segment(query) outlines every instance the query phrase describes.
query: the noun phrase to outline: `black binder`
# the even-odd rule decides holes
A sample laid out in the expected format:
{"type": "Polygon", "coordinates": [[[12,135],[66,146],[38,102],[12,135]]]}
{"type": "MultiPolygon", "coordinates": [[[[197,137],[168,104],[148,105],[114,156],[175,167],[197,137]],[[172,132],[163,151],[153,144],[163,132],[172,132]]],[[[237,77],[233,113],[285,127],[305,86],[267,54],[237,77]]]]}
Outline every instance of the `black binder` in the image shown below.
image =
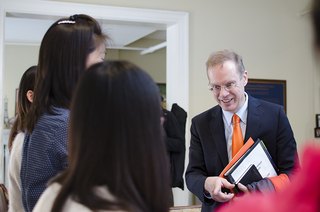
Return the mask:
{"type": "MultiPolygon", "coordinates": [[[[277,176],[277,169],[270,155],[262,141],[259,138],[223,175],[230,183],[237,185],[239,182],[244,185],[259,181],[265,177],[272,177],[277,176]]],[[[233,190],[237,195],[240,191],[236,185],[233,190]]]]}
{"type": "Polygon", "coordinates": [[[256,182],[262,179],[262,177],[261,175],[254,164],[251,164],[248,168],[244,173],[239,181],[232,182],[230,181],[234,179],[229,179],[227,175],[227,180],[233,184],[237,185],[233,189],[235,193],[238,194],[242,192],[238,187],[237,184],[240,183],[246,186],[247,185],[251,183],[256,182]]]}

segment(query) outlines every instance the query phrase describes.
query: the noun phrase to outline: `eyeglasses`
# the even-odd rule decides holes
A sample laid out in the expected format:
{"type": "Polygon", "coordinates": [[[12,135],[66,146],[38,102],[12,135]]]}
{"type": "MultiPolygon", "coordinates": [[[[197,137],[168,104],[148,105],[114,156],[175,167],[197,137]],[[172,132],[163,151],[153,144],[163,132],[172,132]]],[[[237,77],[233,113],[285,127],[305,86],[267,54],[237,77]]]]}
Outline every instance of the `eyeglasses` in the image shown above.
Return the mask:
{"type": "MultiPolygon", "coordinates": [[[[237,86],[237,84],[233,82],[231,82],[223,86],[226,91],[229,92],[236,88],[237,86]]],[[[208,85],[208,89],[214,93],[220,93],[221,91],[221,86],[219,85],[215,85],[212,87],[209,83],[208,85]]]]}

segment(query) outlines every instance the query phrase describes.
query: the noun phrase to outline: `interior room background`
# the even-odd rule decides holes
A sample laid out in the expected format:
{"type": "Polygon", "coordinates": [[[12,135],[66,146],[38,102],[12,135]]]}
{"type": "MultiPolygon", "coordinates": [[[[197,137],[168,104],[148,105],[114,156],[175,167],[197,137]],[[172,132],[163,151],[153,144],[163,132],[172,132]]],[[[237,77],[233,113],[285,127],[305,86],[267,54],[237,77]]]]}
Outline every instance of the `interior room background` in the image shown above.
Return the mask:
{"type": "MultiPolygon", "coordinates": [[[[223,49],[231,49],[243,56],[244,64],[248,72],[248,77],[258,79],[273,79],[286,80],[287,86],[287,115],[291,124],[300,151],[307,139],[314,139],[315,115],[320,113],[320,70],[318,65],[315,61],[312,45],[312,34],[308,11],[310,0],[264,0],[260,1],[250,0],[201,0],[197,1],[191,0],[134,0],[130,1],[122,0],[64,0],[59,2],[79,3],[149,9],[188,12],[189,14],[189,86],[188,119],[187,133],[189,134],[190,122],[191,118],[217,104],[207,86],[208,81],[206,75],[205,62],[211,52],[223,49]]],[[[2,91],[4,98],[6,94],[9,100],[9,116],[12,117],[14,113],[14,97],[21,75],[28,67],[37,64],[38,46],[4,45],[4,67],[2,91]]],[[[157,83],[166,83],[165,65],[166,49],[164,48],[149,55],[145,55],[146,60],[137,59],[140,53],[136,51],[126,50],[107,50],[109,59],[124,59],[132,61],[150,73],[157,83]]],[[[175,194],[175,204],[184,205],[197,203],[192,195],[185,188],[185,192],[175,194]]],[[[152,45],[156,41],[151,38],[146,38],[130,45],[142,45],[146,42],[152,45]]],[[[189,147],[189,139],[185,145],[189,147]]]]}

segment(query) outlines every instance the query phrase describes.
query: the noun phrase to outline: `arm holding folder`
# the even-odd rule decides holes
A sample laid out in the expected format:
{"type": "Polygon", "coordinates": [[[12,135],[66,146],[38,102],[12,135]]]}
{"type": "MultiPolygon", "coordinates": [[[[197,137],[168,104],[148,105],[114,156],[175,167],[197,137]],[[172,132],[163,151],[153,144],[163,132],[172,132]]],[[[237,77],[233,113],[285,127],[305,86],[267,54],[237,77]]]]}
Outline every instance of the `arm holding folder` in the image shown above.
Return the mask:
{"type": "Polygon", "coordinates": [[[243,183],[241,184],[246,185],[249,190],[262,190],[266,189],[270,187],[273,188],[274,184],[270,179],[278,176],[278,170],[273,160],[265,146],[263,142],[259,139],[255,142],[250,138],[225,168],[219,176],[225,178],[230,182],[236,185],[231,191],[236,194],[247,191],[247,189],[243,187],[238,188],[238,183],[243,183]]]}

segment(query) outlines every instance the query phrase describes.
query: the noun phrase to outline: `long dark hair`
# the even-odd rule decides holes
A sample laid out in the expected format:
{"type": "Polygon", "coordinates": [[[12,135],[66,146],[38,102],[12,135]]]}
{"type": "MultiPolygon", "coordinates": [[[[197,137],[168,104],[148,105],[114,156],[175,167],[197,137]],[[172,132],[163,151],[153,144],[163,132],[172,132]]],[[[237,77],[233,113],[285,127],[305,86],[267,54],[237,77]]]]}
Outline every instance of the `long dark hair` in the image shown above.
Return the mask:
{"type": "Polygon", "coordinates": [[[79,78],[86,69],[86,60],[89,54],[94,51],[96,47],[100,46],[107,38],[107,36],[103,34],[99,25],[96,20],[89,16],[85,15],[75,15],[68,18],[64,18],[57,21],[48,29],[42,41],[39,54],[38,69],[36,76],[36,83],[34,91],[34,100],[26,119],[26,128],[28,133],[31,134],[39,117],[41,116],[44,111],[48,112],[50,114],[54,114],[51,106],[69,109],[72,95],[76,84],[79,78]]]}
{"type": "Polygon", "coordinates": [[[161,108],[158,88],[150,76],[139,68],[128,62],[120,61],[106,62],[94,65],[84,74],[77,86],[71,107],[69,134],[69,168],[54,181],[60,183],[62,187],[53,205],[52,212],[57,212],[61,210],[68,196],[72,195],[73,199],[93,210],[117,210],[153,212],[167,212],[169,207],[170,185],[169,169],[165,146],[162,139],[160,118],[161,114],[161,108]],[[116,200],[112,201],[97,195],[93,189],[97,186],[106,186],[116,200]]]}
{"type": "Polygon", "coordinates": [[[18,99],[18,103],[17,107],[18,109],[18,113],[16,117],[16,119],[12,127],[10,132],[8,145],[10,153],[13,143],[13,141],[16,136],[18,132],[24,132],[25,130],[25,117],[28,112],[31,105],[31,102],[28,100],[26,95],[29,90],[33,91],[34,90],[35,82],[35,77],[37,66],[32,66],[26,70],[21,78],[19,86],[18,99]]]}

